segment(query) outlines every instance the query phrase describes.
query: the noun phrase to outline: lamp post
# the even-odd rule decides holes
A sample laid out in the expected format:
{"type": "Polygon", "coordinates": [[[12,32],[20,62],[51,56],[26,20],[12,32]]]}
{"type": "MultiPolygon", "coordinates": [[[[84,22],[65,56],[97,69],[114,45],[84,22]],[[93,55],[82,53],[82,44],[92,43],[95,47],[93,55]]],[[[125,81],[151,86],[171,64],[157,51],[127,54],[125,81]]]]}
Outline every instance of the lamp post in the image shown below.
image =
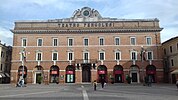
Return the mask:
{"type": "Polygon", "coordinates": [[[20,85],[24,86],[24,65],[26,57],[25,47],[24,47],[21,53],[22,59],[22,84],[20,85]]]}
{"type": "Polygon", "coordinates": [[[144,84],[144,68],[143,64],[144,56],[144,51],[145,53],[143,46],[141,46],[141,52],[140,57],[141,55],[141,61],[142,73],[142,80],[144,84]]]}

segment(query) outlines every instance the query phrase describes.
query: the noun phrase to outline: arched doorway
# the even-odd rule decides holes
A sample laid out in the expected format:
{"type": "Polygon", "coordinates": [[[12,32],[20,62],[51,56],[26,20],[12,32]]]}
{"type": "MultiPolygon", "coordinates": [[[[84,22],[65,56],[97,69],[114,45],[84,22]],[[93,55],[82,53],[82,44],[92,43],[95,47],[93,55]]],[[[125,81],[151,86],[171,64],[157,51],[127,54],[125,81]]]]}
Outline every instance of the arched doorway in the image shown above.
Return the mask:
{"type": "Polygon", "coordinates": [[[154,82],[155,84],[156,80],[156,76],[155,78],[156,74],[156,67],[153,65],[148,65],[146,68],[146,75],[149,77],[151,77],[153,83],[154,82]]]}
{"type": "Polygon", "coordinates": [[[91,82],[91,64],[89,64],[85,63],[87,64],[82,64],[82,82],[91,82]]]}
{"type": "Polygon", "coordinates": [[[75,66],[71,65],[68,65],[66,68],[66,83],[75,83],[75,66]]]}
{"type": "Polygon", "coordinates": [[[21,79],[24,78],[24,82],[26,85],[27,81],[27,67],[25,66],[19,66],[18,71],[18,80],[17,80],[18,82],[20,78],[21,79]],[[24,72],[24,76],[22,77],[23,74],[22,73],[24,72]],[[24,68],[24,71],[23,70],[24,68]]]}
{"type": "Polygon", "coordinates": [[[99,65],[97,70],[98,72],[98,80],[100,83],[101,79],[105,79],[103,80],[107,81],[107,67],[104,65],[99,65]]]}
{"type": "Polygon", "coordinates": [[[59,67],[56,65],[52,65],[50,69],[50,83],[58,83],[59,81],[59,67]]]}
{"type": "Polygon", "coordinates": [[[132,78],[132,82],[135,82],[140,83],[139,72],[139,67],[136,65],[131,65],[130,70],[130,77],[132,78]]]}
{"type": "Polygon", "coordinates": [[[41,65],[37,65],[36,67],[35,65],[34,72],[34,76],[33,74],[34,78],[34,84],[39,83],[43,82],[42,81],[43,73],[43,67],[41,65]]]}
{"type": "Polygon", "coordinates": [[[115,83],[122,83],[124,78],[123,77],[123,67],[120,65],[115,65],[114,68],[113,72],[114,76],[115,83]]]}

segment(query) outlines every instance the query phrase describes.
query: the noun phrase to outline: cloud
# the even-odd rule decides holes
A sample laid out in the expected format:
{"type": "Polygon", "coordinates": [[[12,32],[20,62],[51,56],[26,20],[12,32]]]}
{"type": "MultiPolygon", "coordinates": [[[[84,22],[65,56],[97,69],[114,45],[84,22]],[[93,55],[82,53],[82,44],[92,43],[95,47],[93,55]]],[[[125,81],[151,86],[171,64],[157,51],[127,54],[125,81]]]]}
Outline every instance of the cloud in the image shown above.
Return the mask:
{"type": "Polygon", "coordinates": [[[0,3],[0,11],[1,15],[0,18],[0,22],[4,22],[0,24],[0,39],[4,39],[5,42],[7,40],[3,38],[12,38],[12,33],[8,30],[13,27],[13,23],[17,20],[40,20],[55,19],[68,18],[72,16],[73,12],[77,9],[79,9],[85,6],[92,7],[90,8],[94,9],[98,10],[103,17],[109,17],[130,19],[134,19],[138,18],[142,19],[153,18],[158,18],[160,21],[160,27],[164,28],[164,29],[161,33],[161,38],[162,42],[172,37],[177,35],[178,29],[178,11],[177,13],[178,7],[178,1],[174,0],[163,0],[165,1],[159,0],[1,0],[0,3]],[[5,32],[8,35],[4,35],[5,32]]]}
{"type": "Polygon", "coordinates": [[[12,41],[13,35],[9,30],[10,29],[4,28],[0,26],[0,40],[5,43],[9,45],[12,45],[12,41]]]}

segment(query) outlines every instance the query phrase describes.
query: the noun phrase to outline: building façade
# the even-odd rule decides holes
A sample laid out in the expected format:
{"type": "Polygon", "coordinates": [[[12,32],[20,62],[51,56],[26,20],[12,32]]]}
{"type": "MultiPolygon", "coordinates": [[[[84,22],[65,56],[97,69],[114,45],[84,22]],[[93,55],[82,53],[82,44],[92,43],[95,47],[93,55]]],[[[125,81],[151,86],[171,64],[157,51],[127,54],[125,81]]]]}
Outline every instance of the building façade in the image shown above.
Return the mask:
{"type": "Polygon", "coordinates": [[[178,61],[177,63],[178,59],[178,36],[171,38],[168,40],[162,43],[163,55],[163,60],[164,64],[163,62],[164,68],[164,74],[165,82],[174,83],[176,83],[176,80],[178,80],[178,61]]]}
{"type": "Polygon", "coordinates": [[[163,29],[159,27],[159,19],[128,19],[106,18],[102,17],[98,11],[87,7],[82,8],[74,11],[72,18],[60,19],[49,20],[21,21],[16,21],[14,29],[10,30],[14,33],[13,42],[12,62],[11,75],[11,82],[13,83],[18,81],[23,72],[24,72],[25,83],[38,83],[38,77],[43,77],[42,80],[51,83],[57,82],[62,83],[78,83],[91,82],[95,80],[100,81],[100,79],[104,79],[108,82],[112,81],[119,83],[126,82],[126,76],[130,76],[132,78],[132,82],[141,83],[144,77],[144,76],[148,75],[152,77],[154,82],[163,82],[163,67],[161,54],[160,31],[163,29]],[[22,54],[25,50],[25,61],[23,62],[22,58],[22,54]]]}

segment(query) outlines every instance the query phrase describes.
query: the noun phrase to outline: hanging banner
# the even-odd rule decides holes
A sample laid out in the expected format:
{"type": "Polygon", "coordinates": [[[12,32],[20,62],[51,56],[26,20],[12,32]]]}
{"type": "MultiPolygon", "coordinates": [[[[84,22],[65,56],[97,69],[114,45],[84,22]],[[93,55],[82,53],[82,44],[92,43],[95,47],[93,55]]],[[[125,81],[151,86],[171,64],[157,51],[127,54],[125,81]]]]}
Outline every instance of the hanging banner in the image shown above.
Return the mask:
{"type": "Polygon", "coordinates": [[[122,74],[124,72],[121,70],[117,70],[113,73],[118,74],[122,74]]]}
{"type": "Polygon", "coordinates": [[[154,70],[147,70],[146,73],[149,74],[156,74],[156,71],[154,70]]]}
{"type": "Polygon", "coordinates": [[[74,74],[74,71],[67,71],[66,74],[74,74]]]}
{"type": "Polygon", "coordinates": [[[56,71],[51,71],[51,74],[58,74],[58,72],[56,71]]]}
{"type": "Polygon", "coordinates": [[[102,70],[98,71],[98,74],[106,74],[106,71],[105,70],[102,70]]]}
{"type": "MultiPolygon", "coordinates": [[[[23,72],[23,71],[20,71],[20,76],[23,72]]],[[[26,71],[25,72],[24,70],[24,74],[26,74],[26,71]]]]}

